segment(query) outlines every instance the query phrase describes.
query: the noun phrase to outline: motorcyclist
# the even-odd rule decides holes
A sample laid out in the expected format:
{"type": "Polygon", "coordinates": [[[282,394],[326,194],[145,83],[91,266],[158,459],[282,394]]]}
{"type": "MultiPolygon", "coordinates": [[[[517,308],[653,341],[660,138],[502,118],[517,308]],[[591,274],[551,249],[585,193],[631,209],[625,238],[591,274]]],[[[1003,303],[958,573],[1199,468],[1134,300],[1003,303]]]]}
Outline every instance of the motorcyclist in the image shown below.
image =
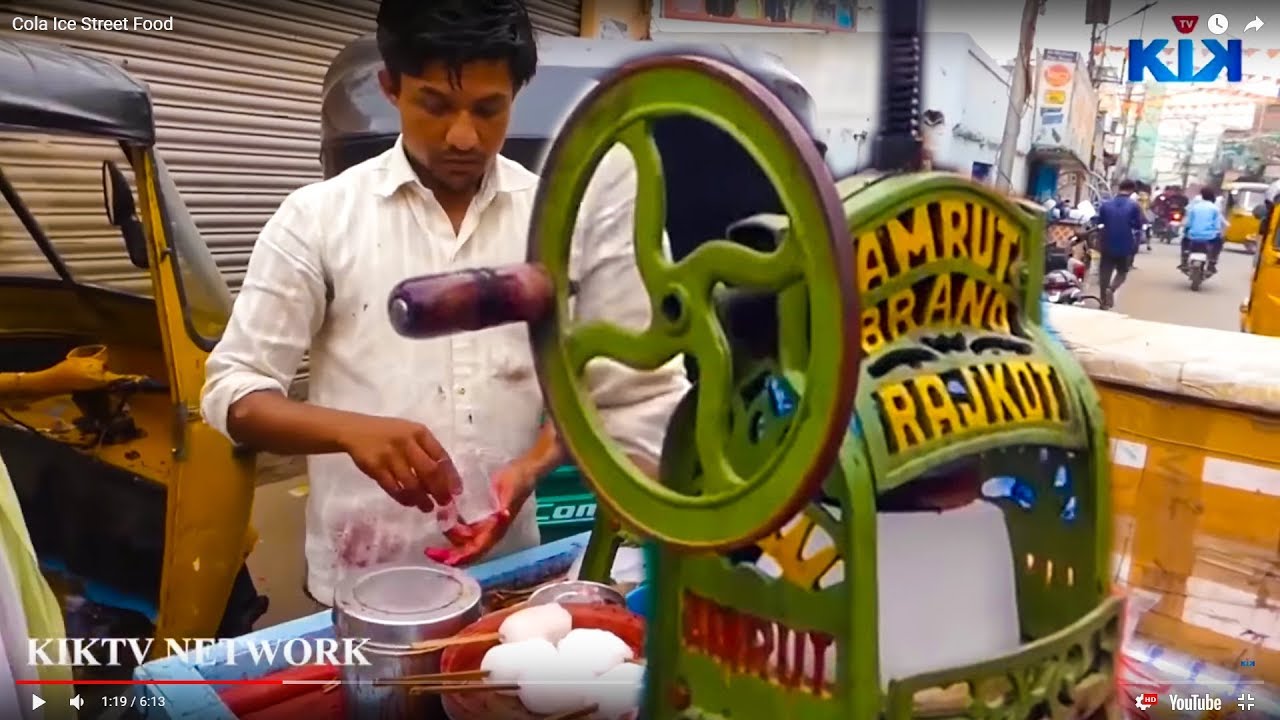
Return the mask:
{"type": "Polygon", "coordinates": [[[1171,217],[1174,211],[1181,211],[1185,213],[1190,201],[1179,186],[1169,185],[1151,201],[1151,210],[1157,217],[1167,220],[1171,217]]]}
{"type": "Polygon", "coordinates": [[[1200,197],[1187,208],[1185,228],[1181,248],[1180,270],[1185,270],[1192,242],[1208,242],[1210,246],[1208,270],[1216,273],[1217,262],[1223,246],[1223,235],[1226,225],[1225,218],[1215,201],[1216,194],[1213,188],[1205,186],[1200,192],[1200,197]]]}

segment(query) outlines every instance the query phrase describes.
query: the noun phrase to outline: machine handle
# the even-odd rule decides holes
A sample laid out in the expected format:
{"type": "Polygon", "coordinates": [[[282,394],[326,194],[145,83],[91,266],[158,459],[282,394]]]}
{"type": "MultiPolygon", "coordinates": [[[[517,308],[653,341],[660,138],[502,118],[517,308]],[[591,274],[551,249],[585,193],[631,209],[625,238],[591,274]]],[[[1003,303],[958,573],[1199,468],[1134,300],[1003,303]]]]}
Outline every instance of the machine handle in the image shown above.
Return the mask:
{"type": "Polygon", "coordinates": [[[519,322],[533,323],[551,314],[554,302],[554,287],[550,276],[542,266],[537,264],[519,264],[493,269],[486,268],[423,276],[402,281],[391,292],[388,306],[391,323],[396,332],[405,337],[420,339],[432,338],[519,322]]]}

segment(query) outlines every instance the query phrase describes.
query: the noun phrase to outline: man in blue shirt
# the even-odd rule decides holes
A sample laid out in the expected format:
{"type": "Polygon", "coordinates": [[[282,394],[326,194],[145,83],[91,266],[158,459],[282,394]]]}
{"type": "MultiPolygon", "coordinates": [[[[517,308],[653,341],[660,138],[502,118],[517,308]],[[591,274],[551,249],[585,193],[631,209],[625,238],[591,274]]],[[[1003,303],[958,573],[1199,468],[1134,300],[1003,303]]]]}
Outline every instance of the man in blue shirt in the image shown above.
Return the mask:
{"type": "Polygon", "coordinates": [[[1200,197],[1188,206],[1183,239],[1181,245],[1181,262],[1178,269],[1185,269],[1190,250],[1191,241],[1210,243],[1209,260],[1209,269],[1211,273],[1216,271],[1216,266],[1223,244],[1222,234],[1226,225],[1225,219],[1215,202],[1215,193],[1212,188],[1206,187],[1201,190],[1200,197]]]}
{"type": "Polygon", "coordinates": [[[1110,309],[1114,304],[1114,294],[1124,282],[1130,269],[1138,247],[1138,239],[1142,228],[1143,220],[1141,208],[1132,196],[1136,184],[1130,179],[1120,183],[1117,195],[1103,203],[1098,209],[1097,214],[1102,226],[1099,269],[1100,295],[1103,309],[1110,309]]]}

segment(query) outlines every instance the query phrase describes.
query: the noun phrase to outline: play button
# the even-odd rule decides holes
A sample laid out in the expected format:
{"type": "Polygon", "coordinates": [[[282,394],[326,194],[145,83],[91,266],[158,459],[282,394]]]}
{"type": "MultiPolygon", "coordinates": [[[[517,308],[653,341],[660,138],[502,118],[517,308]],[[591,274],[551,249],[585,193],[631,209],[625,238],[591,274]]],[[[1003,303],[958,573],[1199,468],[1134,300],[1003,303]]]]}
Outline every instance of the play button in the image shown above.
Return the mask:
{"type": "Polygon", "coordinates": [[[36,709],[42,706],[47,703],[43,699],[36,695],[32,695],[32,710],[36,709]]]}

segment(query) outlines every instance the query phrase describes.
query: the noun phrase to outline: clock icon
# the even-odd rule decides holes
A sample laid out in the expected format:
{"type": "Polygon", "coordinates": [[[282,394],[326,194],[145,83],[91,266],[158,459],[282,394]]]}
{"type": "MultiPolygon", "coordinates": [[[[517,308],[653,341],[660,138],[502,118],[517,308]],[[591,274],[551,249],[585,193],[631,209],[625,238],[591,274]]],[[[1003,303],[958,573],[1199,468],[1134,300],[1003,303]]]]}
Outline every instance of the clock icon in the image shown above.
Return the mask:
{"type": "Polygon", "coordinates": [[[1224,14],[1213,14],[1208,20],[1208,29],[1216,35],[1220,35],[1226,32],[1228,28],[1228,20],[1224,14]]]}

